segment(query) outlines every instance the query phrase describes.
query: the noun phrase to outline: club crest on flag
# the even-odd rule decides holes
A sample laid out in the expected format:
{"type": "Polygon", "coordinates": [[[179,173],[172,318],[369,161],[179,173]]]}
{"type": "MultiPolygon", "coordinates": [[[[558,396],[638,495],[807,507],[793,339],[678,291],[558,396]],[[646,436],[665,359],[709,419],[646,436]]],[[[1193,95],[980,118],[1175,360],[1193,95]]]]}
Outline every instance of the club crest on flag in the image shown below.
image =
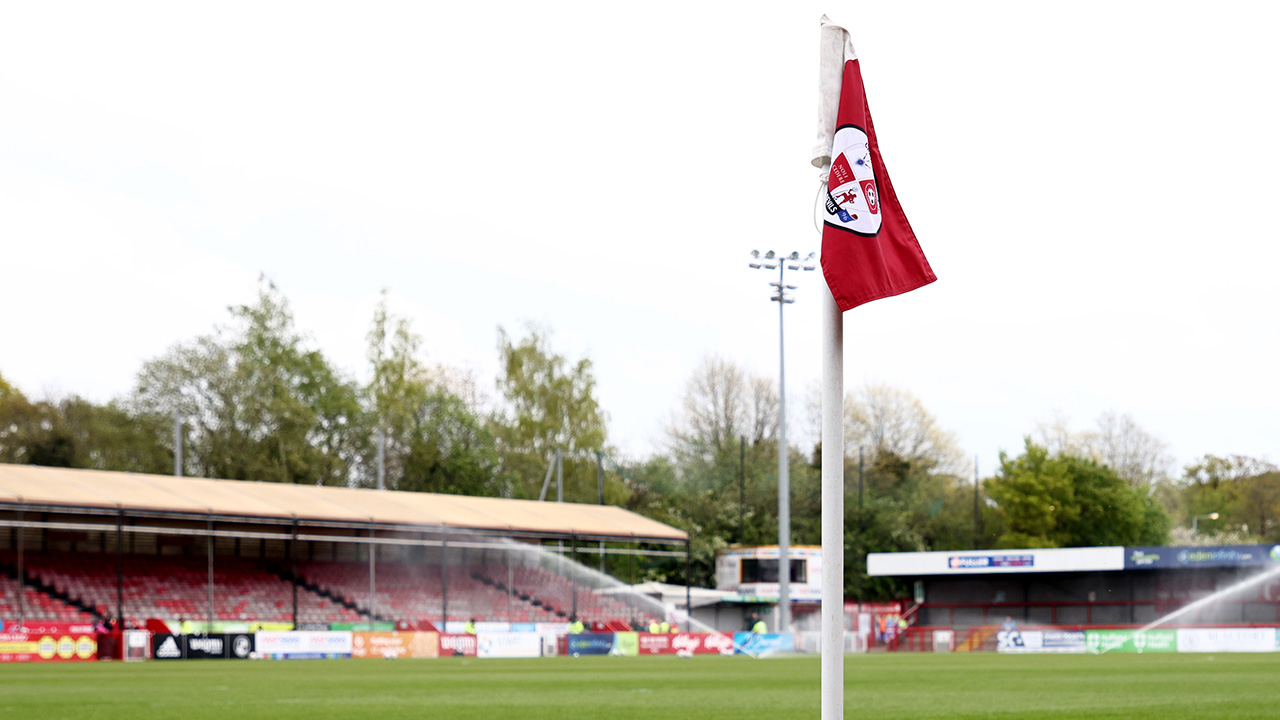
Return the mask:
{"type": "Polygon", "coordinates": [[[834,135],[832,159],[826,202],[826,222],[859,235],[873,237],[878,234],[882,220],[868,137],[864,130],[854,125],[846,125],[839,128],[834,135]]]}

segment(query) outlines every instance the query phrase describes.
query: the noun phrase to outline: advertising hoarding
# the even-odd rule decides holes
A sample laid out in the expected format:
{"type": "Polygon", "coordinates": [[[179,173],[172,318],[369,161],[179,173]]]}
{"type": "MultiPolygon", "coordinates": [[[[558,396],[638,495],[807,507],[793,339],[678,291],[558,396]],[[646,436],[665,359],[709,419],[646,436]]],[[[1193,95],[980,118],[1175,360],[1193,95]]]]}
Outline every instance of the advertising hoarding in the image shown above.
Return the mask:
{"type": "Polygon", "coordinates": [[[253,656],[255,649],[254,635],[246,633],[202,635],[179,635],[158,633],[151,636],[150,644],[152,657],[157,660],[200,659],[247,659],[253,656]]]}
{"type": "Polygon", "coordinates": [[[255,634],[255,647],[258,654],[265,657],[276,659],[317,659],[350,657],[352,652],[352,633],[348,631],[260,631],[255,634]]]}
{"type": "Polygon", "coordinates": [[[567,636],[567,653],[574,656],[585,655],[607,655],[613,652],[616,639],[614,633],[584,633],[580,634],[571,634],[567,636]]]}
{"type": "Polygon", "coordinates": [[[995,551],[942,551],[886,553],[869,553],[867,557],[868,574],[872,576],[908,576],[1064,572],[1113,571],[1125,569],[1125,548],[1119,546],[1089,548],[1062,548],[995,551]]]}
{"type": "Polygon", "coordinates": [[[1086,630],[1086,645],[1090,653],[1099,654],[1109,652],[1136,653],[1165,652],[1180,652],[1176,631],[1167,629],[1158,629],[1139,632],[1132,630],[1103,630],[1086,630]]]}
{"type": "Polygon", "coordinates": [[[633,657],[639,655],[639,632],[628,632],[615,633],[614,651],[617,655],[633,657]]]}
{"type": "Polygon", "coordinates": [[[1086,652],[1087,639],[1085,632],[1061,630],[1037,630],[1017,631],[1000,630],[997,634],[997,652],[1017,654],[1082,654],[1086,652]]]}
{"type": "Polygon", "coordinates": [[[439,634],[435,632],[353,632],[351,658],[373,659],[392,658],[435,658],[440,656],[439,634]]]}
{"type": "Polygon", "coordinates": [[[1236,545],[1236,546],[1126,547],[1125,569],[1225,568],[1242,567],[1265,567],[1280,563],[1280,545],[1236,545]]]}
{"type": "Polygon", "coordinates": [[[480,633],[476,635],[477,643],[477,658],[522,658],[541,657],[543,646],[541,637],[537,634],[529,633],[480,633]]]}
{"type": "Polygon", "coordinates": [[[27,621],[22,624],[8,620],[0,632],[0,662],[77,662],[97,659],[97,648],[96,635],[92,624],[48,621],[27,621]]]}
{"type": "Polygon", "coordinates": [[[1192,653],[1235,652],[1275,652],[1277,649],[1276,628],[1195,628],[1177,630],[1177,652],[1192,653]]]}
{"type": "Polygon", "coordinates": [[[794,648],[793,636],[789,633],[773,634],[775,633],[763,634],[744,632],[737,632],[733,637],[737,652],[743,652],[754,655],[766,655],[781,652],[792,652],[794,648]]]}

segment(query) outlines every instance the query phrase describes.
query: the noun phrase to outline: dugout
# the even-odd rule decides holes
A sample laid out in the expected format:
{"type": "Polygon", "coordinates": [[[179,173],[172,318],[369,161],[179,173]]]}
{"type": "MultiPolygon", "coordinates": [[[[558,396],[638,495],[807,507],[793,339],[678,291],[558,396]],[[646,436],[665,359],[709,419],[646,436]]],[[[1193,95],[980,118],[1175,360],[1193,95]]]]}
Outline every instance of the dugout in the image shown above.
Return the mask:
{"type": "Polygon", "coordinates": [[[353,612],[370,620],[395,620],[403,613],[395,605],[401,596],[430,594],[438,613],[432,623],[466,619],[465,585],[486,596],[495,614],[534,601],[513,596],[511,579],[524,570],[531,584],[562,576],[554,598],[539,598],[537,608],[563,618],[590,607],[605,609],[596,591],[603,579],[573,560],[608,556],[689,558],[689,537],[682,531],[613,506],[182,477],[0,464],[0,579],[18,585],[10,607],[0,607],[0,617],[19,619],[30,614],[24,587],[38,584],[41,594],[75,604],[84,612],[142,622],[137,607],[155,607],[158,597],[125,584],[126,570],[160,579],[179,573],[209,587],[194,607],[189,598],[182,614],[212,623],[248,613],[243,603],[229,597],[219,583],[233,581],[245,586],[289,580],[270,602],[295,627],[301,626],[299,599],[326,602],[298,571],[302,564],[332,572],[332,565],[364,564],[359,578],[332,578],[333,586],[361,582],[362,597],[344,600],[345,610],[320,622],[349,621],[353,612]],[[431,577],[411,578],[413,587],[391,587],[392,570],[411,563],[430,564],[439,571],[431,577]],[[458,577],[459,566],[498,568],[493,578],[458,577]],[[32,571],[37,559],[44,564],[40,577],[32,571]],[[498,586],[505,584],[505,606],[498,586]]]}
{"type": "Polygon", "coordinates": [[[897,577],[914,583],[914,607],[908,611],[914,625],[960,629],[1001,624],[1007,615],[1023,625],[1083,626],[1129,626],[1146,624],[1185,608],[1186,613],[1176,618],[1176,625],[1280,625],[1280,546],[1242,545],[1235,546],[1121,547],[883,553],[868,554],[868,573],[873,576],[897,577]],[[1263,574],[1266,579],[1215,601],[1196,606],[1203,599],[1263,574]]]}

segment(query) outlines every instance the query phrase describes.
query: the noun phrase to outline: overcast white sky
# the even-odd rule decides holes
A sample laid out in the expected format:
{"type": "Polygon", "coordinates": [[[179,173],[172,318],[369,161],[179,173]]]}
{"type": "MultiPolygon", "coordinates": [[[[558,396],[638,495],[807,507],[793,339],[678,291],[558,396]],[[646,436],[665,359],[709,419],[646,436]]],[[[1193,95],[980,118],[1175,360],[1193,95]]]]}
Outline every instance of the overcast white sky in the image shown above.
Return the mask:
{"type": "MultiPolygon", "coordinates": [[[[846,385],[886,382],[912,391],[989,473],[1000,449],[1017,451],[1024,435],[1059,412],[1083,430],[1105,411],[1130,414],[1185,463],[1204,453],[1276,456],[1280,414],[1276,208],[1280,190],[1275,35],[1280,13],[1267,3],[803,3],[757,3],[5,3],[0,14],[0,373],[30,395],[77,392],[100,402],[127,392],[142,361],[225,320],[227,305],[251,301],[259,272],[271,277],[294,305],[299,325],[348,373],[362,375],[365,332],[381,287],[426,338],[427,361],[471,366],[487,384],[496,374],[496,329],[537,320],[553,329],[556,350],[593,359],[613,444],[634,455],[656,449],[690,372],[707,354],[721,354],[767,377],[777,373],[777,316],[764,273],[746,268],[750,249],[817,250],[811,210],[818,176],[808,163],[816,119],[818,18],[825,12],[853,32],[886,165],[939,282],[846,313],[846,385]]],[[[787,311],[788,386],[795,425],[819,373],[818,273],[809,273],[787,311]]]]}

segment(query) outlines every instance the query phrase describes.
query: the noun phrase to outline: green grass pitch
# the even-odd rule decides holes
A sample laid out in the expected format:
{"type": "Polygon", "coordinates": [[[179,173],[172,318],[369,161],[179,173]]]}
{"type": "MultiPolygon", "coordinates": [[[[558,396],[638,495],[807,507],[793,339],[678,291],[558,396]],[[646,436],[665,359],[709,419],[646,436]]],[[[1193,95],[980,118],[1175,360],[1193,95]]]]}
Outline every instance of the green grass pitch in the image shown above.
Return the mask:
{"type": "MultiPolygon", "coordinates": [[[[179,718],[183,720],[265,718],[414,718],[556,720],[643,718],[686,719],[815,718],[819,716],[819,658],[811,656],[766,659],[667,656],[636,658],[591,657],[520,660],[441,659],[437,660],[231,661],[0,665],[0,718],[179,718]]],[[[1280,718],[1280,654],[1046,656],[879,654],[846,657],[846,717],[914,720],[1119,718],[1168,720],[1280,718]]]]}

